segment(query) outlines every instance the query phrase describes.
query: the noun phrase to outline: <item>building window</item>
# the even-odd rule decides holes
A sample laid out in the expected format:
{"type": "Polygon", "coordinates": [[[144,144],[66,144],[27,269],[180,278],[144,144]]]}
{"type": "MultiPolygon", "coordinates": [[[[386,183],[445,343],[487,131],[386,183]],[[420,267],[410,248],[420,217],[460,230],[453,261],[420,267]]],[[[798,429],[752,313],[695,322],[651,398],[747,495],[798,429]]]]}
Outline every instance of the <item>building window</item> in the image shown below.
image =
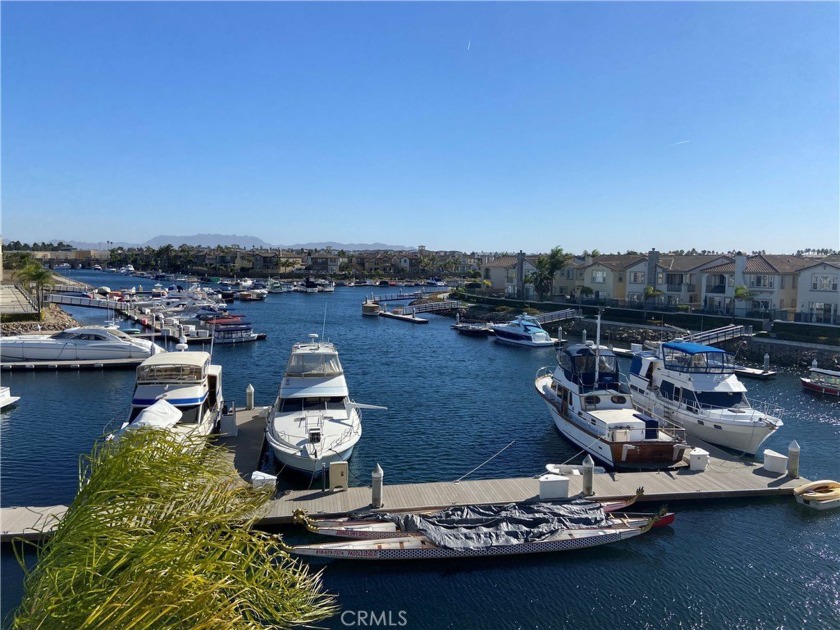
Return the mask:
{"type": "Polygon", "coordinates": [[[814,291],[837,291],[838,287],[836,275],[824,274],[812,274],[812,284],[811,289],[814,291]]]}
{"type": "Polygon", "coordinates": [[[606,282],[606,271],[592,271],[592,284],[602,284],[606,282]]]}
{"type": "Polygon", "coordinates": [[[638,272],[630,272],[629,277],[629,282],[636,284],[645,284],[645,272],[636,271],[638,272]]]}
{"type": "Polygon", "coordinates": [[[749,278],[749,287],[754,288],[773,288],[774,284],[774,277],[771,275],[750,275],[749,278]]]}

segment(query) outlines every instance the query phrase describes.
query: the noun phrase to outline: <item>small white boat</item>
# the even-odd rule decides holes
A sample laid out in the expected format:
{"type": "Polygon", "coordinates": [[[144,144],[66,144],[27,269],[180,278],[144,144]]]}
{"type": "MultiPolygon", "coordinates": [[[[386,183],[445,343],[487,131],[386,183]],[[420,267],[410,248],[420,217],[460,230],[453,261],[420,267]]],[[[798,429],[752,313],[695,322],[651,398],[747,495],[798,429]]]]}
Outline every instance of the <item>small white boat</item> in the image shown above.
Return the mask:
{"type": "Polygon", "coordinates": [[[750,401],[746,395],[746,388],[734,373],[736,367],[730,354],[719,348],[676,339],[662,344],[656,352],[640,352],[633,357],[629,379],[634,402],[647,413],[663,417],[685,428],[687,433],[713,444],[754,455],[765,440],[782,426],[782,410],[777,407],[750,401]]]}
{"type": "Polygon", "coordinates": [[[0,386],[0,409],[10,406],[16,403],[21,397],[11,395],[10,387],[5,386],[0,386]]]}
{"type": "Polygon", "coordinates": [[[43,334],[10,336],[0,339],[0,358],[5,362],[91,360],[139,359],[152,356],[158,353],[166,353],[165,349],[148,340],[128,336],[119,330],[100,326],[86,326],[67,329],[63,331],[48,335],[43,334]]]}
{"type": "Polygon", "coordinates": [[[490,324],[490,328],[498,341],[509,344],[531,347],[543,347],[554,346],[558,340],[550,336],[548,332],[544,330],[536,318],[528,315],[523,314],[508,323],[490,324]]]}
{"type": "Polygon", "coordinates": [[[803,485],[794,489],[794,495],[797,502],[808,507],[821,511],[833,509],[840,507],[840,482],[829,480],[820,480],[803,485]]]}
{"type": "Polygon", "coordinates": [[[335,346],[331,343],[318,340],[318,334],[309,334],[311,340],[294,344],[281,381],[277,398],[268,415],[266,429],[266,438],[276,457],[283,466],[313,476],[318,475],[333,462],[348,460],[362,433],[360,409],[386,409],[379,406],[358,404],[350,400],[345,376],[335,346]]]}
{"type": "Polygon", "coordinates": [[[200,351],[181,351],[152,356],[137,367],[135,388],[133,394],[131,411],[128,419],[115,434],[144,427],[164,429],[182,435],[208,435],[218,428],[224,405],[222,390],[221,366],[211,364],[211,354],[200,351]]]}

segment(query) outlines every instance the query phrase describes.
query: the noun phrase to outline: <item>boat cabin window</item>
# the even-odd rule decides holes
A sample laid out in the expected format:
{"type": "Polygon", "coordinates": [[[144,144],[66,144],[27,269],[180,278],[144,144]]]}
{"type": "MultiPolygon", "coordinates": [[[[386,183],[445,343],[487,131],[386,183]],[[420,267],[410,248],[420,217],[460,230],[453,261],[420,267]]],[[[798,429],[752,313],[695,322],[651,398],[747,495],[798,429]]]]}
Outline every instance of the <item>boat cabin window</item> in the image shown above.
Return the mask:
{"type": "Polygon", "coordinates": [[[51,335],[50,339],[70,339],[75,337],[75,333],[66,331],[62,331],[51,335]]]}
{"type": "Polygon", "coordinates": [[[617,395],[613,395],[610,399],[612,403],[618,405],[622,405],[626,404],[627,400],[625,396],[617,395]]]}
{"type": "Polygon", "coordinates": [[[599,396],[590,395],[585,397],[585,401],[586,405],[590,405],[595,406],[599,404],[601,400],[599,396]]]}
{"type": "Polygon", "coordinates": [[[290,377],[311,377],[338,376],[342,374],[342,369],[337,353],[293,353],[290,357],[285,372],[285,376],[290,377]]]}
{"type": "Polygon", "coordinates": [[[744,403],[744,396],[742,392],[694,392],[701,407],[708,408],[730,408],[744,403]]]}

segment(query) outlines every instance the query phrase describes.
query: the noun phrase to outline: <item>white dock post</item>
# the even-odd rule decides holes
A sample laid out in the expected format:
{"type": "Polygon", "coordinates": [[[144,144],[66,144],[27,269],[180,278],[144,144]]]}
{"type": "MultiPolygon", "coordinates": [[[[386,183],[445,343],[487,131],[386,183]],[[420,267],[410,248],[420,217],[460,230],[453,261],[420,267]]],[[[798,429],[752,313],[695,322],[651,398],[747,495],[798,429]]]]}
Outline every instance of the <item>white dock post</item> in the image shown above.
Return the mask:
{"type": "Polygon", "coordinates": [[[246,389],[246,409],[250,410],[254,410],[254,390],[253,385],[249,384],[246,389]]]}
{"type": "Polygon", "coordinates": [[[383,481],[384,473],[378,462],[375,469],[372,472],[372,500],[371,504],[373,508],[381,508],[383,504],[383,481]]]}
{"type": "Polygon", "coordinates": [[[583,461],[583,496],[590,496],[594,494],[593,487],[594,466],[594,462],[591,456],[588,453],[586,457],[583,461]]]}
{"type": "Polygon", "coordinates": [[[788,448],[787,476],[793,479],[799,478],[799,467],[800,447],[795,439],[788,448]]]}
{"type": "Polygon", "coordinates": [[[769,353],[765,353],[764,357],[763,358],[763,369],[765,372],[769,371],[769,362],[770,358],[769,353]]]}
{"type": "Polygon", "coordinates": [[[584,328],[581,333],[582,343],[584,343],[585,344],[587,340],[587,332],[585,328],[584,328]]]}

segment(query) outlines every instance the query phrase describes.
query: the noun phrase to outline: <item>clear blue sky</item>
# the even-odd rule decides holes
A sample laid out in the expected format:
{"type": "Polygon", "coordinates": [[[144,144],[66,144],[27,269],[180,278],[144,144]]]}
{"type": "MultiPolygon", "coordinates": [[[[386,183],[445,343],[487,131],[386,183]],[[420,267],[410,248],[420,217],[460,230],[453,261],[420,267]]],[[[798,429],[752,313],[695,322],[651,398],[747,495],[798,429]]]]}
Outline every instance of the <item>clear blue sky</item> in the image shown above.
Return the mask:
{"type": "Polygon", "coordinates": [[[316,241],[379,242],[471,251],[547,251],[558,244],[570,252],[692,248],[785,253],[808,247],[840,248],[839,3],[166,3],[2,3],[2,235],[5,240],[143,241],[160,234],[222,233],[257,236],[274,245],[316,241]]]}

